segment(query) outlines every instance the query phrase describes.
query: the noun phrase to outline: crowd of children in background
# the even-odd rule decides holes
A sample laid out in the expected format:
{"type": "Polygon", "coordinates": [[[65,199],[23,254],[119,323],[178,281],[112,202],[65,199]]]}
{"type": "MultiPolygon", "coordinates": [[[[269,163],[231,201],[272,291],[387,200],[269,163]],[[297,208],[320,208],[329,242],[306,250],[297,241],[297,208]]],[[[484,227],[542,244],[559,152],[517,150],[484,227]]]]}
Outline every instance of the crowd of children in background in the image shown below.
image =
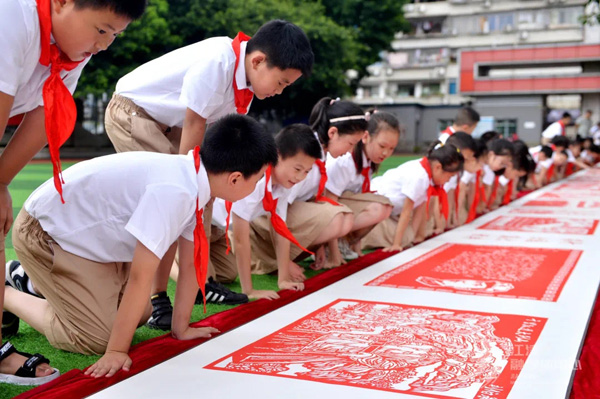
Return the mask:
{"type": "MultiPolygon", "coordinates": [[[[278,289],[303,290],[306,277],[298,262],[309,259],[311,269],[334,268],[360,256],[366,248],[400,251],[448,229],[462,225],[515,199],[519,191],[533,190],[600,161],[600,148],[591,138],[570,140],[563,134],[567,116],[543,136],[541,145],[529,149],[521,140],[508,140],[493,130],[472,138],[480,117],[474,109],[465,106],[422,158],[410,161],[377,176],[379,165],[394,153],[400,138],[400,121],[389,112],[366,110],[349,101],[323,97],[314,107],[308,123],[284,127],[274,138],[258,123],[246,116],[254,95],[260,99],[276,95],[312,69],[313,55],[308,39],[299,27],[284,21],[270,21],[251,38],[240,32],[235,38],[211,38],[174,51],[145,64],[120,79],[106,113],[106,130],[118,153],[79,163],[60,174],[59,161],[55,177],[42,185],[26,201],[13,226],[13,241],[19,260],[7,262],[1,338],[17,333],[20,318],[47,337],[54,347],[78,353],[103,355],[86,373],[94,377],[109,376],[132,365],[127,353],[138,324],[170,331],[178,340],[210,336],[216,329],[188,327],[193,304],[239,304],[255,298],[278,299],[278,292],[255,289],[250,274],[278,273],[278,289]],[[178,282],[174,309],[165,289],[170,275],[178,282]],[[235,293],[224,285],[239,277],[242,293],[235,293]]],[[[22,15],[24,8],[35,23],[43,54],[50,26],[75,33],[90,26],[68,25],[63,15],[85,13],[102,33],[67,55],[73,60],[87,61],[92,54],[109,46],[113,39],[101,39],[107,28],[111,37],[142,13],[109,1],[89,6],[82,0],[11,1],[0,6],[2,12],[22,15]]],[[[7,341],[0,350],[0,382],[40,384],[59,375],[42,355],[21,354],[7,341]]],[[[25,129],[44,129],[31,127],[50,106],[39,101],[40,95],[0,82],[0,117],[26,112],[25,129]],[[31,96],[31,107],[20,103],[24,92],[31,96]]],[[[31,146],[20,153],[33,155],[39,146],[16,140],[10,149],[31,146]]],[[[66,124],[62,118],[46,113],[46,123],[66,124]]],[[[57,45],[68,47],[69,40],[59,33],[55,35],[57,45]]],[[[0,167],[6,165],[12,153],[9,148],[0,158],[0,167]]],[[[6,185],[18,171],[14,165],[3,181],[6,185]]],[[[45,133],[51,146],[58,143],[49,131],[45,133]]],[[[40,50],[31,55],[36,66],[40,50]]],[[[68,87],[72,93],[78,73],[68,87]]],[[[57,57],[50,63],[62,65],[57,57]]]]}

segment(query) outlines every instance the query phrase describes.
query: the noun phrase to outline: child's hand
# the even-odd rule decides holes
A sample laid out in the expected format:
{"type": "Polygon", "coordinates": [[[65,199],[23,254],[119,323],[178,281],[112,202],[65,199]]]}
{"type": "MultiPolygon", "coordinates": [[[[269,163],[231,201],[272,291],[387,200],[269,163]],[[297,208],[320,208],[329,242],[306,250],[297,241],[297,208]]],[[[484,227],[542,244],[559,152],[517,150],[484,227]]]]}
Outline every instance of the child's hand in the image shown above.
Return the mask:
{"type": "Polygon", "coordinates": [[[288,281],[279,281],[278,285],[281,290],[289,289],[290,290],[299,291],[303,291],[304,289],[304,284],[300,282],[288,281]]]}
{"type": "Polygon", "coordinates": [[[248,298],[253,299],[258,299],[265,298],[271,300],[278,299],[280,298],[276,291],[268,290],[252,290],[251,292],[247,294],[248,298]]]}
{"type": "Polygon", "coordinates": [[[211,338],[213,333],[217,333],[221,332],[217,329],[212,327],[206,327],[194,328],[189,326],[185,330],[180,333],[176,334],[172,332],[173,337],[179,340],[190,340],[200,338],[211,338]]]}
{"type": "Polygon", "coordinates": [[[383,252],[392,252],[397,251],[399,252],[403,250],[403,247],[399,245],[393,245],[389,247],[387,247],[382,249],[383,252]]]}
{"type": "Polygon", "coordinates": [[[289,271],[291,279],[295,282],[302,282],[306,280],[306,276],[304,274],[304,269],[300,266],[294,262],[290,261],[289,267],[289,271]]]}
{"type": "Polygon", "coordinates": [[[109,377],[113,376],[118,371],[122,369],[129,372],[132,361],[127,353],[114,351],[107,351],[100,359],[86,370],[84,374],[96,378],[104,376],[109,377]]]}

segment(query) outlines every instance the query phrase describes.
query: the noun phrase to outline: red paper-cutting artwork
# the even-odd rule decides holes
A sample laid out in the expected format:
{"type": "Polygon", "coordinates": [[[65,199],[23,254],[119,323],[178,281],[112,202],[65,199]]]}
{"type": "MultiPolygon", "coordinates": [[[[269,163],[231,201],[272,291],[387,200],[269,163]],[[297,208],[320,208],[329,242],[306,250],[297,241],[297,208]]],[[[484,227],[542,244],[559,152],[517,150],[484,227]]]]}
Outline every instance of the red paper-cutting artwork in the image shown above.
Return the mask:
{"type": "Polygon", "coordinates": [[[522,205],[527,206],[536,206],[557,207],[564,207],[569,205],[569,201],[565,200],[546,200],[548,201],[540,200],[531,200],[522,205]]]}
{"type": "Polygon", "coordinates": [[[577,205],[578,208],[600,208],[600,201],[594,200],[581,200],[583,201],[579,201],[577,205]]]}
{"type": "Polygon", "coordinates": [[[574,218],[546,217],[507,216],[500,216],[481,226],[477,229],[493,230],[512,231],[543,233],[570,234],[580,235],[593,235],[599,221],[594,219],[574,218]]]}
{"type": "Polygon", "coordinates": [[[592,191],[588,190],[572,191],[552,191],[546,192],[539,196],[536,200],[540,200],[547,199],[568,201],[570,200],[583,198],[588,199],[598,198],[600,194],[599,192],[592,191]]]}
{"type": "Polygon", "coordinates": [[[373,286],[433,290],[472,295],[481,295],[551,301],[557,301],[563,287],[582,253],[578,250],[473,245],[463,244],[446,244],[386,273],[365,285],[373,286]]]}
{"type": "Polygon", "coordinates": [[[571,216],[590,216],[590,210],[580,209],[580,210],[569,208],[559,208],[543,207],[539,208],[527,207],[522,207],[520,208],[515,208],[511,209],[509,213],[516,214],[554,215],[565,215],[567,214],[571,216]]]}
{"type": "Polygon", "coordinates": [[[547,319],[505,314],[496,314],[347,299],[339,299],[287,326],[207,366],[210,369],[265,375],[394,392],[441,399],[481,399],[488,398],[503,399],[508,396],[547,319]]]}

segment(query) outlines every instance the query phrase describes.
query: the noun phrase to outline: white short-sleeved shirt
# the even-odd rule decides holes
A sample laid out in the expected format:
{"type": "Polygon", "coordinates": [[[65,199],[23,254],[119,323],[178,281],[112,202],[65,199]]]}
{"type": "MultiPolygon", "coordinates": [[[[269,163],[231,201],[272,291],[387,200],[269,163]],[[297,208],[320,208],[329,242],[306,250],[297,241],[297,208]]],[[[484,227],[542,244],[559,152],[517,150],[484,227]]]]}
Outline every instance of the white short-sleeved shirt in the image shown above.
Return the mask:
{"type": "Polygon", "coordinates": [[[557,121],[548,126],[543,132],[542,137],[550,139],[556,136],[562,135],[564,130],[562,125],[557,121]]]}
{"type": "Polygon", "coordinates": [[[400,165],[393,169],[388,170],[384,174],[373,179],[371,184],[371,188],[389,199],[393,205],[392,216],[400,215],[406,198],[410,198],[416,207],[423,203],[427,200],[427,193],[428,189],[431,184],[431,180],[419,160],[413,160],[400,165]]]}
{"type": "MultiPolygon", "coordinates": [[[[321,177],[321,173],[317,164],[315,163],[304,180],[292,187],[290,195],[288,197],[288,203],[292,203],[296,201],[308,201],[317,195],[321,177]]],[[[322,156],[321,160],[325,162],[327,158],[327,154],[321,144],[322,156]]],[[[315,132],[315,137],[319,140],[318,134],[315,132]]]]}
{"type": "MultiPolygon", "coordinates": [[[[35,0],[1,0],[0,5],[0,53],[0,91],[14,97],[14,101],[9,116],[25,113],[43,105],[42,91],[44,83],[50,74],[50,67],[43,66],[39,62],[41,51],[39,20],[35,0]]],[[[87,58],[71,71],[61,71],[61,76],[68,90],[73,94],[82,70],[89,60],[87,58]]]]}
{"type": "Polygon", "coordinates": [[[496,176],[494,172],[488,165],[484,165],[483,168],[483,173],[482,180],[483,184],[490,186],[492,185],[494,181],[496,176]]]}
{"type": "Polygon", "coordinates": [[[498,180],[499,182],[503,187],[507,185],[511,180],[506,177],[503,175],[501,175],[498,180]]]}
{"type": "Polygon", "coordinates": [[[452,126],[448,126],[443,132],[440,132],[438,139],[442,144],[445,144],[448,138],[456,132],[454,128],[452,126]]]}
{"type": "Polygon", "coordinates": [[[538,162],[539,158],[539,153],[541,152],[542,146],[540,145],[532,147],[531,146],[528,150],[535,162],[538,162]]]}
{"type": "Polygon", "coordinates": [[[447,193],[451,191],[456,189],[458,185],[458,175],[455,175],[451,177],[448,182],[444,184],[444,189],[446,192],[447,193]]]}
{"type": "Polygon", "coordinates": [[[553,161],[552,157],[543,161],[538,161],[536,164],[536,168],[535,173],[539,173],[541,170],[543,168],[547,170],[552,165],[553,161]]]}
{"type": "MultiPolygon", "coordinates": [[[[232,46],[232,39],[225,37],[214,37],[173,51],[142,65],[120,79],[116,87],[116,93],[130,99],[144,110],[157,121],[166,125],[182,127],[187,107],[207,120],[209,124],[228,114],[236,113],[234,98],[233,82],[236,59],[232,46]]],[[[247,42],[241,42],[240,47],[240,59],[235,78],[239,89],[252,89],[247,83],[244,59],[245,58],[247,42]]]]}
{"type": "MultiPolygon", "coordinates": [[[[364,178],[357,169],[354,161],[352,153],[348,153],[334,159],[329,153],[327,157],[326,167],[328,178],[326,185],[327,190],[335,195],[340,196],[345,191],[349,191],[354,193],[358,193],[362,192],[362,186],[364,178]]],[[[371,162],[366,157],[363,152],[362,157],[362,168],[369,167],[369,178],[372,178],[371,162]]]]}
{"type": "MultiPolygon", "coordinates": [[[[249,222],[261,216],[268,214],[263,205],[263,201],[265,190],[265,184],[266,178],[263,176],[257,183],[254,191],[246,197],[233,203],[231,212],[243,219],[249,222]]],[[[268,186],[269,191],[272,192],[273,198],[278,200],[276,212],[285,222],[287,215],[288,199],[291,189],[287,189],[277,184],[274,188],[270,179],[268,186]]],[[[226,219],[227,213],[225,207],[225,201],[220,199],[216,199],[213,208],[213,213],[212,224],[222,229],[226,228],[226,219]]],[[[229,228],[235,228],[232,223],[229,228]]]]}
{"type": "Polygon", "coordinates": [[[186,155],[174,155],[144,152],[127,152],[97,158],[79,163],[64,171],[63,193],[66,204],[62,204],[51,179],[34,191],[24,204],[26,211],[38,220],[45,231],[65,250],[83,258],[102,263],[132,261],[137,240],[161,259],[172,243],[180,236],[193,242],[193,231],[196,223],[195,212],[197,199],[200,207],[204,207],[211,197],[207,174],[203,166],[196,174],[192,152],[186,155]]]}
{"type": "Polygon", "coordinates": [[[476,173],[472,173],[465,170],[466,171],[463,171],[460,181],[465,184],[475,183],[476,178],[477,174],[476,173]]]}
{"type": "Polygon", "coordinates": [[[566,151],[568,155],[568,162],[576,162],[576,159],[573,153],[570,149],[567,148],[566,151]]]}

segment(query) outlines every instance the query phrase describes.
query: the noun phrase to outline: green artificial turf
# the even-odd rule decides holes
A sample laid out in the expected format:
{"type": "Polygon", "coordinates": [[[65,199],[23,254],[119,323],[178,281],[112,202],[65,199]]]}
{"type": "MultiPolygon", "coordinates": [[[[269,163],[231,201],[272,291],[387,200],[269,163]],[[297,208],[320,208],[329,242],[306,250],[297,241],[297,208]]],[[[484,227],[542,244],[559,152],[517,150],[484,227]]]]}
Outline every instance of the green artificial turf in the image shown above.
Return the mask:
{"type": "MultiPolygon", "coordinates": [[[[9,339],[20,351],[32,353],[40,353],[51,360],[51,365],[64,373],[73,369],[83,369],[96,361],[100,356],[88,356],[61,351],[50,346],[45,337],[23,322],[20,322],[19,334],[9,339]]],[[[20,210],[24,202],[34,189],[52,176],[52,165],[48,162],[29,164],[19,173],[9,187],[13,202],[13,212],[15,217],[20,210]]],[[[253,275],[253,284],[256,289],[269,290],[277,290],[277,275],[253,275]]],[[[202,306],[195,306],[192,315],[192,321],[197,321],[224,310],[230,309],[235,306],[215,305],[208,304],[206,315],[202,310],[202,306]]],[[[380,174],[405,162],[419,157],[414,155],[399,155],[390,157],[382,163],[379,173],[380,174]]],[[[165,334],[165,332],[142,327],[136,330],[132,345],[151,338],[165,334]]],[[[31,387],[21,387],[0,383],[0,399],[11,398],[30,389],[31,387]]],[[[12,246],[11,233],[8,234],[6,242],[6,260],[15,259],[16,255],[12,246]]],[[[168,287],[168,294],[173,300],[175,289],[175,283],[171,280],[168,287]]],[[[238,292],[241,291],[240,284],[236,282],[227,286],[238,292]]],[[[307,278],[320,273],[306,267],[307,278]]],[[[66,162],[62,164],[65,169],[73,164],[66,162]]]]}

